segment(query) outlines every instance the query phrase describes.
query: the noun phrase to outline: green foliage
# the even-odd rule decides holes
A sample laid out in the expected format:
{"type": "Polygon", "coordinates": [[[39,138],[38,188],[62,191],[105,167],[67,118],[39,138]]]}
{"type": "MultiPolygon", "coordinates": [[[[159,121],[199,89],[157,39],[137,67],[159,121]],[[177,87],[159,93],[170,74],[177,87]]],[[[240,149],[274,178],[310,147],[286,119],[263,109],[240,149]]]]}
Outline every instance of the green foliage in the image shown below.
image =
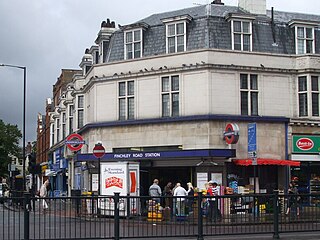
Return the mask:
{"type": "Polygon", "coordinates": [[[17,125],[13,125],[4,123],[0,118],[0,176],[3,176],[8,174],[8,169],[7,167],[11,160],[12,159],[8,156],[11,155],[21,158],[21,149],[19,146],[19,140],[21,139],[22,135],[20,130],[19,130],[17,125]]]}

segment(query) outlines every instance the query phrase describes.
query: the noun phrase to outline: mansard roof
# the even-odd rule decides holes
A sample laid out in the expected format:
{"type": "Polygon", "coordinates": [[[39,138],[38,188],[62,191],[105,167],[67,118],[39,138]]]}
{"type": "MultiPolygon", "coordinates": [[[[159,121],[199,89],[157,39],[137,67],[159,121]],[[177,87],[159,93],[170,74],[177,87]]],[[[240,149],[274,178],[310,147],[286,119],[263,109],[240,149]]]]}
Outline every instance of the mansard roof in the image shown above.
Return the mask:
{"type": "Polygon", "coordinates": [[[171,18],[177,16],[185,15],[187,14],[191,16],[193,18],[200,18],[207,17],[208,15],[216,17],[224,17],[229,13],[246,13],[246,12],[234,6],[218,5],[210,4],[209,7],[210,5],[211,10],[207,7],[208,5],[202,5],[190,8],[187,8],[179,10],[174,11],[155,14],[152,15],[137,22],[143,22],[151,26],[160,25],[164,23],[160,20],[162,19],[171,18]]]}
{"type": "MultiPolygon", "coordinates": [[[[319,22],[320,24],[320,15],[307,14],[303,13],[286,12],[280,11],[274,11],[274,18],[276,22],[288,23],[289,22],[297,19],[306,21],[319,22]]],[[[271,16],[271,11],[269,10],[267,10],[267,14],[270,18],[271,16]]]]}
{"type": "Polygon", "coordinates": [[[252,14],[236,6],[229,6],[223,5],[212,4],[208,5],[203,5],[172,11],[154,14],[138,21],[121,27],[111,35],[106,56],[103,62],[124,61],[124,32],[131,29],[140,28],[144,30],[143,37],[143,57],[166,54],[166,47],[165,24],[166,20],[175,19],[182,19],[186,16],[193,20],[187,23],[187,38],[186,49],[187,51],[206,48],[225,49],[232,50],[231,32],[230,25],[228,21],[229,17],[249,20],[253,22],[252,27],[252,52],[261,52],[285,54],[296,54],[294,27],[292,29],[292,24],[308,24],[315,27],[315,53],[320,54],[320,31],[319,27],[320,21],[320,15],[315,15],[300,13],[294,13],[279,11],[274,11],[274,25],[272,24],[271,11],[267,10],[266,15],[258,15],[252,14]]]}
{"type": "MultiPolygon", "coordinates": [[[[151,26],[159,25],[163,24],[161,19],[188,14],[193,18],[201,18],[206,17],[209,15],[213,17],[225,17],[226,15],[232,13],[247,14],[249,13],[240,8],[236,6],[219,5],[215,4],[210,4],[210,8],[208,11],[208,5],[204,5],[167,12],[155,14],[140,20],[136,23],[143,22],[151,26]]],[[[320,15],[314,15],[310,14],[289,12],[278,11],[274,10],[274,18],[275,22],[283,23],[287,23],[292,20],[295,19],[320,22],[320,15]]],[[[271,19],[271,10],[267,10],[266,16],[271,19]]],[[[265,16],[259,16],[263,18],[265,16]]]]}

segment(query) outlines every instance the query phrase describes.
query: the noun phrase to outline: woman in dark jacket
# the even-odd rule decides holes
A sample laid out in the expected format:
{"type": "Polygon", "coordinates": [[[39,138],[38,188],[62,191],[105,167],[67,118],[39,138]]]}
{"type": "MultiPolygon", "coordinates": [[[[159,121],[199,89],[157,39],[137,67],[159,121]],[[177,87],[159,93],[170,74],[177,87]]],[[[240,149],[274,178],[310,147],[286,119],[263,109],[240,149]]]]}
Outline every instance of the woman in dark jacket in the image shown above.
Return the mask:
{"type": "Polygon", "coordinates": [[[172,198],[171,198],[173,195],[172,190],[172,186],[173,186],[171,182],[168,182],[166,186],[164,187],[163,194],[165,197],[165,207],[169,207],[172,208],[172,198]]]}
{"type": "Polygon", "coordinates": [[[288,195],[289,193],[288,200],[288,205],[286,213],[287,216],[289,214],[290,210],[292,207],[296,208],[296,213],[298,217],[299,213],[298,198],[299,196],[296,195],[298,194],[298,190],[294,183],[295,182],[290,182],[289,184],[288,195]]]}

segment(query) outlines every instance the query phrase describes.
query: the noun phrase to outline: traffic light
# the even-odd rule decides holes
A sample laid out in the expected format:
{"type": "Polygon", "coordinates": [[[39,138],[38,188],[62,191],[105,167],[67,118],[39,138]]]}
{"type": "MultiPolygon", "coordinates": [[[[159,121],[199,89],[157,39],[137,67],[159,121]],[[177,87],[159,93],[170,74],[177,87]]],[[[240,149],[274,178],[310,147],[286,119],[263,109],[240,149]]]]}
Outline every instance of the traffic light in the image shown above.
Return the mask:
{"type": "Polygon", "coordinates": [[[28,169],[31,174],[40,174],[41,172],[41,168],[40,164],[36,164],[36,157],[35,153],[32,153],[28,155],[29,162],[29,166],[28,169]]]}
{"type": "Polygon", "coordinates": [[[29,159],[29,165],[35,165],[36,163],[36,157],[35,153],[32,153],[28,155],[29,159]]]}

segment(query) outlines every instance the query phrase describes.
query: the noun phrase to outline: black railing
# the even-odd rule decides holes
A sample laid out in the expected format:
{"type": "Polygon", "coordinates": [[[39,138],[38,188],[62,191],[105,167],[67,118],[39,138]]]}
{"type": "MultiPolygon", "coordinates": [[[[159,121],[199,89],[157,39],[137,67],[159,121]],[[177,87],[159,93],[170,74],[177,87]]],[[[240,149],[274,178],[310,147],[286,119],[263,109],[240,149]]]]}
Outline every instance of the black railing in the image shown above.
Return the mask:
{"type": "Polygon", "coordinates": [[[145,196],[121,196],[117,193],[113,196],[85,196],[46,198],[31,197],[28,193],[21,197],[2,198],[0,208],[0,239],[111,239],[134,238],[152,238],[163,237],[180,238],[193,237],[201,240],[208,236],[263,234],[269,234],[278,239],[281,233],[320,231],[320,195],[305,194],[301,195],[276,194],[228,195],[213,197],[199,195],[192,197],[161,197],[153,198],[145,196]]]}

